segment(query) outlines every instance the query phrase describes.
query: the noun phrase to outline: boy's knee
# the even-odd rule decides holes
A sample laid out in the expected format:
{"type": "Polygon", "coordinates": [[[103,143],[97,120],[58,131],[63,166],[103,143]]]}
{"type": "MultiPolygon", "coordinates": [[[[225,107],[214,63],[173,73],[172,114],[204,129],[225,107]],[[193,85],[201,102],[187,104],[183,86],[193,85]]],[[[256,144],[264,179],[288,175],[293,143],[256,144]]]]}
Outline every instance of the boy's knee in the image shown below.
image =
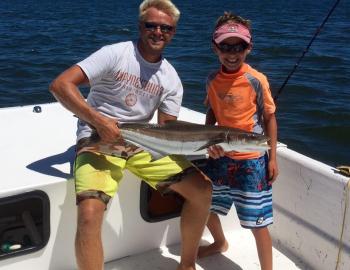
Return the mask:
{"type": "Polygon", "coordinates": [[[269,230],[267,226],[263,227],[260,227],[251,229],[252,232],[255,237],[268,237],[269,235],[269,230]]]}

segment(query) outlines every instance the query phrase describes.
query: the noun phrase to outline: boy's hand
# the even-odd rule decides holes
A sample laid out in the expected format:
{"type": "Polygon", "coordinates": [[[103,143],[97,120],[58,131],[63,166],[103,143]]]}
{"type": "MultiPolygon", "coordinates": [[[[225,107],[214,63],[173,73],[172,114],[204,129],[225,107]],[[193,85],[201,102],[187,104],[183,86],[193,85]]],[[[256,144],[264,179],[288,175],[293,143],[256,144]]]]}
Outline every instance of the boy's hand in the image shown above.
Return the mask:
{"type": "Polygon", "coordinates": [[[225,153],[222,147],[218,145],[213,145],[211,146],[207,149],[208,153],[211,158],[217,159],[224,156],[225,154],[225,153]]]}
{"type": "Polygon", "coordinates": [[[276,179],[278,175],[278,173],[279,173],[277,164],[276,160],[269,160],[268,166],[269,180],[269,185],[272,185],[276,179]]]}

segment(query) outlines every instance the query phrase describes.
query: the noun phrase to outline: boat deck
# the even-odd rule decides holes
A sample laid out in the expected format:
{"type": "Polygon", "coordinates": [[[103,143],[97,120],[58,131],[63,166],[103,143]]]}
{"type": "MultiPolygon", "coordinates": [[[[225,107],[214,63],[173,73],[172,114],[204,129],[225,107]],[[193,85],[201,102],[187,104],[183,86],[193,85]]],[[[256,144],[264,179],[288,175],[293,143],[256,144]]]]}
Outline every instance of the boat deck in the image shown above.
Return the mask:
{"type": "MultiPolygon", "coordinates": [[[[253,235],[249,230],[241,228],[233,231],[226,235],[228,241],[230,245],[229,249],[224,253],[210,256],[198,260],[196,266],[197,270],[207,270],[211,269],[230,270],[259,270],[260,266],[253,235]]],[[[147,252],[132,256],[125,257],[105,264],[105,270],[148,270],[152,269],[163,270],[175,270],[180,259],[180,245],[179,244],[152,250],[147,252]]],[[[276,249],[274,247],[273,251],[274,269],[286,270],[308,269],[300,262],[295,263],[288,257],[276,249]]],[[[206,244],[211,243],[212,240],[210,236],[205,236],[202,241],[202,244],[206,244]]]]}
{"type": "MultiPolygon", "coordinates": [[[[20,221],[25,210],[33,212],[38,224],[37,229],[43,234],[47,235],[47,242],[44,246],[34,245],[35,251],[21,250],[14,256],[0,257],[0,269],[5,270],[34,269],[45,270],[76,270],[74,252],[74,239],[76,227],[76,212],[74,184],[72,173],[74,154],[76,118],[58,103],[40,105],[42,113],[33,113],[33,106],[29,106],[0,109],[0,124],[3,128],[1,136],[0,147],[3,157],[0,164],[2,175],[0,187],[0,197],[2,204],[0,219],[11,220],[14,216],[16,221],[9,224],[0,231],[0,235],[14,236],[24,228],[24,222],[20,221]],[[37,191],[43,192],[48,198],[45,204],[37,208],[37,191]],[[17,203],[30,195],[29,204],[17,203]],[[49,212],[42,210],[49,202],[49,212]]],[[[350,179],[338,173],[336,169],[298,153],[279,143],[277,152],[280,174],[274,186],[274,224],[269,227],[274,245],[274,269],[279,270],[299,269],[338,270],[350,270],[350,179]]],[[[133,270],[176,269],[179,259],[180,241],[179,218],[171,218],[157,222],[149,222],[141,216],[141,181],[126,170],[119,192],[111,201],[107,209],[103,229],[103,239],[106,264],[104,269],[133,270]]],[[[197,270],[260,269],[254,238],[250,231],[240,227],[236,213],[233,208],[229,214],[221,219],[226,236],[231,246],[227,252],[198,260],[197,270]]],[[[204,115],[182,107],[179,119],[200,123],[204,122],[204,115]]],[[[202,238],[204,242],[211,243],[210,235],[207,230],[202,238]]]]}

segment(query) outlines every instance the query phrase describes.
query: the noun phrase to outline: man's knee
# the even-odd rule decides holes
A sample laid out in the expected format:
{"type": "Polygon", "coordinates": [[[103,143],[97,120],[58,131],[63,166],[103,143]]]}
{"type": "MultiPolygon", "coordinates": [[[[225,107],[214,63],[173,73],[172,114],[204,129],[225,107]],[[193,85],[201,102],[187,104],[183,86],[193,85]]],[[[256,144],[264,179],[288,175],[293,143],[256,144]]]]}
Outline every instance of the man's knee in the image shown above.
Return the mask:
{"type": "Polygon", "coordinates": [[[201,186],[199,188],[206,192],[212,192],[212,183],[211,181],[206,175],[199,171],[197,171],[193,173],[192,178],[195,179],[196,183],[201,186]]]}
{"type": "Polygon", "coordinates": [[[195,174],[194,177],[196,180],[197,184],[197,188],[200,194],[201,193],[203,197],[208,197],[208,199],[211,199],[212,193],[212,185],[210,179],[201,173],[199,173],[199,172],[195,174]]]}
{"type": "Polygon", "coordinates": [[[209,204],[211,203],[212,197],[212,186],[211,181],[202,175],[201,182],[200,180],[199,194],[197,194],[201,197],[201,201],[206,203],[209,204]]]}
{"type": "Polygon", "coordinates": [[[102,201],[95,199],[87,199],[82,201],[81,201],[78,206],[78,228],[91,227],[98,227],[101,225],[106,205],[102,201]]]}
{"type": "Polygon", "coordinates": [[[210,204],[211,200],[212,192],[212,185],[210,180],[206,176],[201,173],[197,171],[197,172],[187,176],[179,183],[179,187],[174,191],[176,191],[183,196],[186,200],[193,201],[197,201],[202,204],[210,204]]]}

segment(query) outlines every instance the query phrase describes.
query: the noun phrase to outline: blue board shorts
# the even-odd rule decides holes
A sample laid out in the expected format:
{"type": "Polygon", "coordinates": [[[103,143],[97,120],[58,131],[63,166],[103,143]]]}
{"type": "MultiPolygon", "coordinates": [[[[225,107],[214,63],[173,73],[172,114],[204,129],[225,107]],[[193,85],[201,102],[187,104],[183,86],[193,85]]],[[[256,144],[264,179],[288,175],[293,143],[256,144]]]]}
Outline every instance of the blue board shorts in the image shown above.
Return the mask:
{"type": "Polygon", "coordinates": [[[218,159],[209,159],[206,165],[201,170],[212,180],[213,186],[213,191],[211,211],[221,215],[227,215],[233,204],[234,203],[241,226],[245,228],[256,228],[268,226],[273,223],[272,194],[272,186],[268,184],[267,162],[268,160],[267,154],[257,159],[241,160],[235,160],[228,157],[222,157],[218,159]]]}

